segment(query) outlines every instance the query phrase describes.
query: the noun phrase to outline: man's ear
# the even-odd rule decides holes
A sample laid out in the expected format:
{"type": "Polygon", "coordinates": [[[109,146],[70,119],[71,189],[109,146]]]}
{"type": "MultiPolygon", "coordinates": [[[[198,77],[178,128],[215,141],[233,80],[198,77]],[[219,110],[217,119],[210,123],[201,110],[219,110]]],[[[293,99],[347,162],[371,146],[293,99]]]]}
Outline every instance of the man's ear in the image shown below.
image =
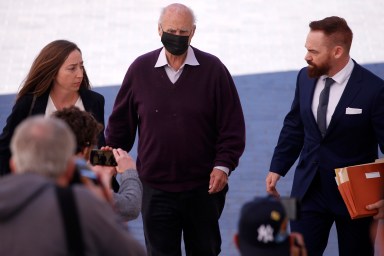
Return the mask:
{"type": "Polygon", "coordinates": [[[75,159],[73,156],[68,162],[66,170],[63,176],[64,176],[65,180],[65,182],[69,184],[70,182],[73,178],[74,172],[76,168],[75,167],[75,159]]]}
{"type": "Polygon", "coordinates": [[[82,157],[87,161],[90,159],[90,154],[93,147],[89,146],[84,146],[86,147],[83,147],[81,152],[78,155],[82,157]]]}
{"type": "Polygon", "coordinates": [[[236,233],[233,238],[234,243],[237,248],[239,249],[239,240],[238,233],[236,233]]]}
{"type": "Polygon", "coordinates": [[[336,46],[335,48],[334,46],[333,53],[334,57],[337,58],[337,59],[342,57],[344,53],[344,48],[343,48],[340,46],[336,46]]]}
{"type": "Polygon", "coordinates": [[[63,173],[58,177],[57,176],[56,182],[59,186],[63,187],[67,187],[71,182],[72,181],[75,169],[75,158],[74,156],[70,159],[69,159],[67,164],[65,172],[63,173]]]}
{"type": "Polygon", "coordinates": [[[193,25],[192,34],[190,37],[191,39],[194,35],[196,30],[196,25],[193,25]]]}
{"type": "Polygon", "coordinates": [[[9,165],[10,167],[11,173],[16,173],[16,167],[12,156],[9,161],[9,165]]]}
{"type": "Polygon", "coordinates": [[[162,36],[162,32],[163,32],[162,28],[160,24],[158,24],[158,33],[160,37],[162,36]]]}

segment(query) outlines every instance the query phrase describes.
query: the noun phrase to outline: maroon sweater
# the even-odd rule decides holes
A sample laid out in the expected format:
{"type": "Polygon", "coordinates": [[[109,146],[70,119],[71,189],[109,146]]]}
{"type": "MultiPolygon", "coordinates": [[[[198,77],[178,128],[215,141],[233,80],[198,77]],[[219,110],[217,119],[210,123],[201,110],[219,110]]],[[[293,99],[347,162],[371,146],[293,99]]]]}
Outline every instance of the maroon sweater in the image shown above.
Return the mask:
{"type": "Polygon", "coordinates": [[[214,166],[226,166],[232,171],[236,168],[245,146],[245,130],[244,119],[240,102],[232,77],[226,68],[217,57],[193,48],[196,57],[200,65],[196,66],[185,65],[183,72],[175,84],[170,81],[163,67],[154,68],[161,49],[150,52],[137,58],[128,69],[122,85],[116,99],[112,114],[109,119],[106,134],[107,145],[118,147],[130,151],[134,143],[137,127],[139,133],[137,167],[141,180],[154,188],[172,192],[184,191],[201,186],[208,186],[211,172],[214,166]]]}

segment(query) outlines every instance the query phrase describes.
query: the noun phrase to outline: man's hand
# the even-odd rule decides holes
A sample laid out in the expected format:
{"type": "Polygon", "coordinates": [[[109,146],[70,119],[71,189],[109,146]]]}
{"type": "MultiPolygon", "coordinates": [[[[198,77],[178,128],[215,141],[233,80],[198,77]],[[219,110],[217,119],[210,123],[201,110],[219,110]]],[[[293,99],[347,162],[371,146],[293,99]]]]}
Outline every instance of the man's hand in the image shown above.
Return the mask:
{"type": "Polygon", "coordinates": [[[221,170],[217,169],[214,168],[211,173],[210,176],[209,189],[208,193],[211,194],[219,192],[225,187],[228,181],[228,177],[226,173],[221,170]]]}
{"type": "Polygon", "coordinates": [[[266,189],[267,193],[268,193],[276,197],[280,197],[280,196],[276,188],[277,182],[279,180],[281,176],[278,174],[270,171],[267,176],[266,179],[266,189]]]}
{"type": "Polygon", "coordinates": [[[293,232],[290,235],[290,255],[293,256],[307,256],[307,251],[305,245],[303,236],[299,233],[293,232]]]}
{"type": "Polygon", "coordinates": [[[378,212],[374,217],[374,219],[384,219],[384,200],[381,200],[373,204],[371,204],[366,206],[366,209],[370,210],[377,209],[378,211],[378,212]]]}

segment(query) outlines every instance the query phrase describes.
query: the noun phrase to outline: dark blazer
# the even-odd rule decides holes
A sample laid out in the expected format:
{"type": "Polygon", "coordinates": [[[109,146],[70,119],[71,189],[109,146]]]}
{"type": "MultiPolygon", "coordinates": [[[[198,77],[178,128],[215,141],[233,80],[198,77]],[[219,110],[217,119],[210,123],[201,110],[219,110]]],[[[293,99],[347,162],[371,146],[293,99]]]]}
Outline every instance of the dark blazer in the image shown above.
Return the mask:
{"type": "Polygon", "coordinates": [[[271,163],[270,170],[284,176],[289,170],[300,154],[300,158],[295,171],[291,195],[302,199],[306,193],[316,174],[321,175],[322,183],[329,195],[335,195],[336,199],[331,207],[334,211],[344,214],[348,214],[337,189],[334,169],[340,167],[371,162],[378,158],[378,144],[383,152],[384,140],[384,81],[355,62],[353,71],[333,115],[324,139],[321,135],[311,108],[314,91],[317,80],[308,77],[306,68],[302,69],[298,74],[295,94],[291,109],[285,118],[284,123],[271,163]],[[348,108],[362,109],[362,114],[351,114],[348,108]]]}
{"type": "MultiPolygon", "coordinates": [[[[28,117],[31,107],[34,95],[28,94],[19,99],[14,105],[11,113],[7,119],[6,124],[0,137],[0,176],[10,172],[9,168],[10,150],[10,142],[16,127],[23,120],[28,117]]],[[[96,92],[82,88],[78,91],[83,102],[85,110],[93,114],[96,120],[104,125],[104,109],[105,101],[104,96],[96,92]]],[[[33,109],[31,111],[31,115],[44,114],[47,106],[49,95],[49,91],[48,91],[36,99],[33,109]]],[[[104,131],[99,135],[98,147],[105,145],[104,131]]]]}

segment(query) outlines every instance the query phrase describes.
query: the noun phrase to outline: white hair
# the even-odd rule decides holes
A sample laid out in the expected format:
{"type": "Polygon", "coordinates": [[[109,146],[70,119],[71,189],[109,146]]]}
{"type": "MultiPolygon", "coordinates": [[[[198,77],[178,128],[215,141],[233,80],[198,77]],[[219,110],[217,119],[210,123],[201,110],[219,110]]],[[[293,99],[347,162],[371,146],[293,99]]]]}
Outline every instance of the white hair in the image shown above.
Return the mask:
{"type": "Polygon", "coordinates": [[[26,119],[18,125],[12,138],[11,145],[12,158],[15,165],[15,173],[24,173],[28,172],[37,173],[49,177],[56,178],[63,174],[67,169],[68,164],[74,154],[76,146],[75,136],[67,124],[63,121],[54,117],[50,118],[46,118],[42,115],[38,115],[26,119]]]}
{"type": "Polygon", "coordinates": [[[163,8],[162,8],[158,22],[158,24],[162,24],[163,19],[166,12],[170,9],[172,9],[176,11],[177,12],[187,12],[191,15],[193,24],[194,26],[196,23],[196,18],[192,9],[182,4],[176,3],[172,4],[171,4],[163,8]]]}

